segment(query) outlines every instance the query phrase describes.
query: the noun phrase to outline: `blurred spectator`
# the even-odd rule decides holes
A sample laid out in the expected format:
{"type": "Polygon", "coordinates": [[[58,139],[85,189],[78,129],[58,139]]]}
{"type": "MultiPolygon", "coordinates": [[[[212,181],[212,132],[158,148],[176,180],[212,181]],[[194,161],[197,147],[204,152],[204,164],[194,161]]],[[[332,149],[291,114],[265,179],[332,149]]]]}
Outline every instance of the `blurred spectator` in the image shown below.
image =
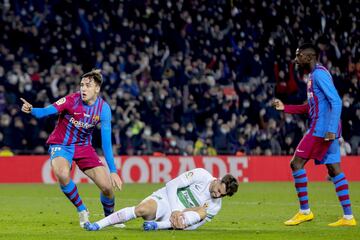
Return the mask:
{"type": "Polygon", "coordinates": [[[0,149],[0,157],[7,157],[14,156],[14,154],[11,150],[11,149],[7,147],[3,147],[1,148],[0,149]]]}
{"type": "Polygon", "coordinates": [[[342,138],[339,139],[340,145],[340,152],[341,156],[343,156],[350,155],[352,151],[351,149],[351,145],[342,138]]]}
{"type": "Polygon", "coordinates": [[[212,146],[212,142],[211,138],[208,138],[204,139],[204,137],[201,137],[196,140],[194,147],[194,155],[202,155],[213,156],[217,155],[217,153],[216,149],[212,146]]]}
{"type": "Polygon", "coordinates": [[[360,153],[360,105],[355,108],[355,113],[352,119],[351,124],[351,136],[350,141],[352,152],[352,154],[357,155],[359,155],[360,153]]]}

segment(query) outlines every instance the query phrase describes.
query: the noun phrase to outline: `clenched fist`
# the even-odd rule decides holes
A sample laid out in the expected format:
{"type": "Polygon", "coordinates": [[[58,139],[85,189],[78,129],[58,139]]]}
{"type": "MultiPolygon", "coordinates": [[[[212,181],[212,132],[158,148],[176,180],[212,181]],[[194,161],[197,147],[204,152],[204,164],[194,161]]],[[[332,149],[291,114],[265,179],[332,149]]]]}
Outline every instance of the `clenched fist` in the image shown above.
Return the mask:
{"type": "Polygon", "coordinates": [[[279,111],[283,111],[284,109],[284,105],[282,101],[278,99],[274,99],[271,104],[272,104],[272,105],[275,109],[279,111]]]}

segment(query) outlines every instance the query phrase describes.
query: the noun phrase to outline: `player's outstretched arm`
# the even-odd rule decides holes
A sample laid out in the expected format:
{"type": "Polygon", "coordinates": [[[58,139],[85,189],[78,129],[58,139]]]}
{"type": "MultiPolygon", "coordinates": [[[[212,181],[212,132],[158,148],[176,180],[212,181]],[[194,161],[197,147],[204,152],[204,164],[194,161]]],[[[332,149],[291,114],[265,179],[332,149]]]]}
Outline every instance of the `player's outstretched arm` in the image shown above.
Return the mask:
{"type": "Polygon", "coordinates": [[[276,110],[280,111],[284,111],[285,113],[294,114],[308,114],[309,108],[308,103],[307,103],[300,105],[285,105],[282,101],[278,99],[274,99],[271,104],[276,110]]]}
{"type": "Polygon", "coordinates": [[[110,108],[106,103],[105,105],[104,103],[102,112],[100,117],[101,123],[101,133],[102,147],[105,157],[105,159],[109,168],[112,185],[115,189],[121,190],[122,186],[122,181],[118,174],[117,175],[117,170],[115,165],[114,160],[112,149],[111,134],[111,112],[110,108]]]}
{"type": "Polygon", "coordinates": [[[47,116],[57,113],[59,111],[52,105],[47,106],[49,107],[41,108],[33,108],[32,104],[31,104],[24,99],[22,98],[19,99],[23,102],[23,104],[21,110],[25,113],[30,114],[30,113],[37,118],[41,118],[47,116]]]}

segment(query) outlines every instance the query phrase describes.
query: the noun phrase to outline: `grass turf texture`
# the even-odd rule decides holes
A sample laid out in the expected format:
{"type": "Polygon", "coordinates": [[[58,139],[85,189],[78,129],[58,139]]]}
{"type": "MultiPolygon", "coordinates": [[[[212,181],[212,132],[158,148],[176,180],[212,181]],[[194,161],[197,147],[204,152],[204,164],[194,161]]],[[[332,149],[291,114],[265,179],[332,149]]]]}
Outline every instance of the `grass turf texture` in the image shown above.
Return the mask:
{"type": "MultiPolygon", "coordinates": [[[[241,183],[238,193],[234,196],[225,198],[221,212],[209,223],[194,231],[167,231],[145,232],[141,229],[142,223],[141,219],[134,220],[127,223],[125,229],[109,227],[97,232],[87,232],[79,227],[78,218],[75,209],[62,193],[57,185],[29,184],[19,184],[12,185],[0,184],[0,239],[10,240],[15,239],[89,239],[93,240],[100,239],[124,239],[128,240],[137,239],[190,239],[194,240],[225,239],[302,239],[330,239],[335,240],[360,239],[360,182],[350,182],[350,191],[354,214],[357,216],[358,226],[352,227],[331,228],[326,225],[338,219],[342,212],[333,188],[333,184],[329,182],[318,183],[310,182],[309,189],[310,205],[315,215],[315,220],[293,227],[284,226],[283,222],[294,215],[298,209],[298,204],[292,183],[241,183]]],[[[149,194],[163,185],[159,184],[126,184],[122,192],[116,192],[116,210],[123,207],[135,205],[149,194]]],[[[79,184],[78,188],[83,200],[90,211],[92,221],[100,219],[102,215],[102,209],[99,199],[99,193],[95,185],[89,184],[79,184]]]]}

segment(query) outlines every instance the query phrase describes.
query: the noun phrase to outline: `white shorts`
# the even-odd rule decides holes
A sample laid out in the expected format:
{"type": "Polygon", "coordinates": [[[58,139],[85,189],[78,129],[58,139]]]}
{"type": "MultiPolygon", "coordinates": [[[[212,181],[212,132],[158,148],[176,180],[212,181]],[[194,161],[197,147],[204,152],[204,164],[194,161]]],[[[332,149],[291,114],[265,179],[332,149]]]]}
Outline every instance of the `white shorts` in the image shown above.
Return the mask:
{"type": "MultiPolygon", "coordinates": [[[[157,221],[162,221],[170,219],[171,213],[172,213],[170,205],[168,199],[166,189],[165,187],[162,188],[154,192],[149,196],[142,201],[143,202],[149,199],[153,199],[157,204],[156,216],[154,220],[157,221]]],[[[177,209],[179,209],[183,210],[184,208],[180,203],[177,209]]]]}

